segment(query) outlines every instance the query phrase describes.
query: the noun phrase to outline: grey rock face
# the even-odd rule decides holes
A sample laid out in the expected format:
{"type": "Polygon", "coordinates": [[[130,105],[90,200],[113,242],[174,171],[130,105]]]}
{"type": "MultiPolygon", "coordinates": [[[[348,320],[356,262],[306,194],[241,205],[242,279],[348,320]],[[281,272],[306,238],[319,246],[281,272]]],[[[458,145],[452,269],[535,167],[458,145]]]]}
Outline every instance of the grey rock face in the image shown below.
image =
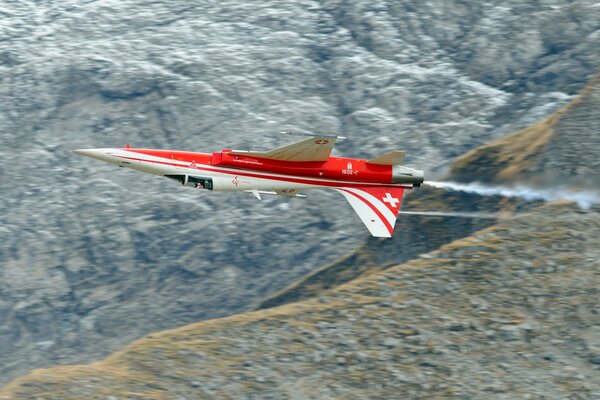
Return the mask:
{"type": "Polygon", "coordinates": [[[120,170],[72,155],[69,149],[131,145],[212,151],[227,147],[264,149],[280,143],[270,133],[286,129],[343,134],[353,139],[340,144],[339,151],[350,156],[372,156],[397,147],[409,151],[408,163],[438,172],[452,156],[546,115],[569,99],[598,65],[597,39],[600,11],[593,1],[557,1],[553,5],[535,6],[516,1],[497,6],[494,2],[308,2],[146,2],[132,0],[117,2],[10,3],[0,7],[0,294],[0,383],[33,368],[59,362],[81,362],[103,355],[147,332],[251,308],[260,298],[283,287],[321,263],[332,261],[356,246],[367,236],[352,210],[334,193],[313,193],[307,201],[269,199],[259,203],[242,195],[197,193],[157,178],[120,170]]]}
{"type": "Polygon", "coordinates": [[[600,280],[597,271],[600,230],[599,212],[581,213],[575,206],[543,206],[516,220],[506,221],[431,252],[427,258],[412,261],[357,280],[323,294],[321,299],[311,299],[283,307],[189,325],[178,329],[153,334],[126,347],[124,351],[91,367],[87,366],[45,370],[29,376],[0,393],[0,399],[64,399],[107,396],[170,399],[208,397],[257,398],[395,398],[401,392],[403,398],[507,398],[524,397],[556,399],[569,398],[597,399],[599,394],[597,305],[600,280]],[[563,270],[549,271],[543,266],[553,262],[567,266],[563,270]],[[582,238],[572,232],[587,232],[582,238]],[[548,251],[559,245],[563,250],[548,251]]]}

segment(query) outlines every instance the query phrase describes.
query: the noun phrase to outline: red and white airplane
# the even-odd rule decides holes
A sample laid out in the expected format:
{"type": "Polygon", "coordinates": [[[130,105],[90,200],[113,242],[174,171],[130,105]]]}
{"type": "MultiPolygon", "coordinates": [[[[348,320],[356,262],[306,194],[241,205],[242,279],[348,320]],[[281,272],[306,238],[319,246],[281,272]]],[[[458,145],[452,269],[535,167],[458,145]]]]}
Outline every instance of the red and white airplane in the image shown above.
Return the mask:
{"type": "Polygon", "coordinates": [[[297,192],[309,189],[334,189],[345,197],[373,236],[391,238],[405,189],[420,186],[424,179],[424,172],[399,165],[404,160],[404,151],[392,151],[370,160],[336,157],[330,155],[337,136],[306,134],[307,139],[269,151],[250,151],[225,149],[220,152],[204,153],[181,151],[131,148],[128,144],[125,148],[114,148],[74,150],[75,153],[140,171],[174,179],[187,186],[214,191],[243,191],[253,193],[260,201],[261,195],[304,196],[297,192]]]}

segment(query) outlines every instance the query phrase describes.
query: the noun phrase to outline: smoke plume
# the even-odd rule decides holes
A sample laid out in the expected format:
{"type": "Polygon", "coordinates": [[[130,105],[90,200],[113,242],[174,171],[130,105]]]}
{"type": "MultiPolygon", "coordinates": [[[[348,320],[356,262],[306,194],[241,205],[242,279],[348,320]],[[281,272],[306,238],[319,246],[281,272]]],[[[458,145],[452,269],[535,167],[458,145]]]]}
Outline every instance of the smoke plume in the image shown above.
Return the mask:
{"type": "Polygon", "coordinates": [[[491,186],[478,183],[467,183],[426,181],[424,184],[438,188],[477,194],[483,196],[494,196],[515,197],[522,198],[528,201],[540,200],[545,201],[551,201],[566,200],[575,202],[583,209],[587,209],[596,204],[600,203],[600,193],[593,191],[576,191],[566,188],[535,188],[522,185],[515,185],[514,187],[500,186],[491,186]]]}

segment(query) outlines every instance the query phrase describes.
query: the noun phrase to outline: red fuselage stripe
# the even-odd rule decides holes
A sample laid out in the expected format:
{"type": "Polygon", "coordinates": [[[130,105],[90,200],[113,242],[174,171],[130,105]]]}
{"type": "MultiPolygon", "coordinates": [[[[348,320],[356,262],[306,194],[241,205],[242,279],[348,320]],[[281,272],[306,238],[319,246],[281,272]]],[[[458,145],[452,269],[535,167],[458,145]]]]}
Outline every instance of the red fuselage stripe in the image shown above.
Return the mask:
{"type": "Polygon", "coordinates": [[[367,199],[360,195],[351,191],[341,188],[339,189],[354,196],[370,207],[384,224],[391,236],[393,233],[393,228],[388,221],[378,209],[370,202],[367,199]]]}
{"type": "MultiPolygon", "coordinates": [[[[240,170],[233,170],[229,171],[225,170],[202,167],[197,165],[193,166],[185,166],[171,162],[165,161],[148,160],[139,158],[122,156],[117,156],[120,158],[149,163],[152,163],[177,167],[181,168],[194,169],[211,172],[250,177],[288,182],[293,183],[312,185],[320,186],[335,187],[345,186],[350,187],[371,187],[378,184],[370,183],[353,183],[340,181],[338,182],[331,182],[293,178],[273,176],[247,172],[240,170]]],[[[406,186],[386,184],[379,184],[381,187],[390,186],[407,188],[406,186]]]]}

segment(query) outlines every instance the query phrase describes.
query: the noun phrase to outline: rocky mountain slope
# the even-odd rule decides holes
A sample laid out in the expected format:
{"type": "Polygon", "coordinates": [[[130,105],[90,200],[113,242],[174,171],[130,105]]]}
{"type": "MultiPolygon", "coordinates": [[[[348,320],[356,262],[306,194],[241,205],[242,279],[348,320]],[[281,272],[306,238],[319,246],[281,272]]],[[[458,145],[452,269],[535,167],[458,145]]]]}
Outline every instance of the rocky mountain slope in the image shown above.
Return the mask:
{"type": "MultiPolygon", "coordinates": [[[[600,150],[600,74],[596,74],[576,98],[564,107],[546,118],[506,137],[481,146],[458,158],[451,166],[450,171],[443,179],[454,181],[512,184],[522,183],[557,191],[598,189],[600,150]]],[[[466,219],[462,217],[441,217],[403,215],[399,218],[397,231],[391,240],[383,241],[372,238],[366,241],[364,245],[340,259],[325,265],[262,301],[258,308],[267,308],[311,297],[359,276],[387,268],[394,263],[403,262],[495,223],[493,219],[466,219]]],[[[452,192],[425,186],[407,196],[402,210],[433,211],[493,211],[521,212],[535,205],[535,202],[525,202],[514,198],[508,199],[501,196],[482,197],[474,193],[452,192]]]]}
{"type": "Polygon", "coordinates": [[[0,5],[0,278],[0,383],[34,368],[58,363],[85,362],[104,355],[149,332],[246,310],[322,264],[334,261],[363,243],[366,235],[350,207],[333,193],[313,193],[307,201],[267,200],[260,203],[248,195],[196,193],[160,179],[117,169],[71,155],[72,148],[121,146],[128,142],[135,146],[217,150],[223,147],[267,148],[281,143],[272,133],[284,129],[349,135],[351,140],[340,143],[339,151],[350,156],[373,156],[395,147],[408,150],[408,163],[436,174],[456,155],[543,117],[567,103],[599,65],[598,43],[600,10],[594,1],[557,1],[543,5],[532,2],[445,2],[301,1],[256,3],[233,1],[208,2],[154,1],[86,2],[71,0],[60,2],[13,2],[0,5]]]}
{"type": "Polygon", "coordinates": [[[600,73],[597,73],[590,81],[578,96],[561,110],[527,128],[507,137],[473,150],[458,159],[452,166],[451,177],[456,180],[469,181],[476,179],[486,182],[527,182],[548,187],[565,186],[600,189],[600,119],[598,111],[600,110],[600,73]]]}
{"type": "Polygon", "coordinates": [[[0,399],[48,399],[93,398],[166,399],[207,397],[222,398],[313,398],[388,399],[401,392],[405,398],[561,398],[600,399],[600,328],[598,324],[600,212],[583,212],[571,204],[546,205],[515,220],[507,220],[404,264],[354,281],[311,300],[266,310],[198,323],[174,330],[150,335],[101,362],[88,366],[68,366],[36,371],[2,389],[0,399]]]}

